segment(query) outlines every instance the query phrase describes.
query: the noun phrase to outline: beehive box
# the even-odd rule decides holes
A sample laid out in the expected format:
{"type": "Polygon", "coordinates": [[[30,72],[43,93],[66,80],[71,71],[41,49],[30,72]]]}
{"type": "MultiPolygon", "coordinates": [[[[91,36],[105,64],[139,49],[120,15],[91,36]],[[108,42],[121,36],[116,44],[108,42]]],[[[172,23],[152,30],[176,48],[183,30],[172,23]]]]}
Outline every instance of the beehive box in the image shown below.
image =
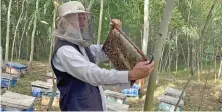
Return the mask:
{"type": "MultiPolygon", "coordinates": [[[[41,104],[44,105],[48,105],[49,102],[52,94],[52,91],[46,91],[48,92],[44,92],[42,95],[41,104]]],[[[54,100],[52,106],[56,107],[60,107],[59,106],[60,93],[57,89],[56,94],[54,98],[54,100]]]]}
{"type": "Polygon", "coordinates": [[[105,92],[104,90],[105,96],[106,98],[113,101],[123,104],[127,103],[126,102],[126,95],[116,92],[108,90],[106,90],[105,92]]]}
{"type": "MultiPolygon", "coordinates": [[[[166,89],[164,94],[170,96],[174,97],[179,98],[182,92],[183,91],[172,88],[168,88],[166,89]]],[[[184,91],[182,98],[183,100],[185,96],[185,92],[184,91]]]]}
{"type": "Polygon", "coordinates": [[[11,74],[2,73],[1,78],[1,87],[7,87],[16,86],[17,82],[17,80],[20,78],[16,75],[9,75],[11,74]]]}
{"type": "MultiPolygon", "coordinates": [[[[176,105],[179,99],[180,98],[176,98],[171,96],[164,95],[159,97],[158,98],[159,102],[164,102],[169,104],[176,105]]],[[[178,106],[183,107],[184,105],[184,100],[181,99],[178,105],[178,106]]]]}
{"type": "Polygon", "coordinates": [[[32,96],[37,97],[41,97],[44,92],[52,90],[53,84],[51,83],[49,83],[37,80],[38,81],[31,82],[31,87],[32,85],[31,89],[32,87],[32,96]]]}
{"type": "Polygon", "coordinates": [[[5,91],[7,92],[2,95],[1,96],[1,110],[6,111],[32,111],[34,110],[34,106],[35,100],[36,98],[31,96],[23,95],[21,94],[8,91],[5,91]]]}
{"type": "Polygon", "coordinates": [[[17,63],[13,62],[14,63],[7,63],[5,64],[6,68],[6,72],[10,74],[16,75],[20,75],[18,76],[26,74],[28,70],[28,67],[22,64],[17,63]]]}
{"type": "MultiPolygon", "coordinates": [[[[174,105],[163,102],[160,102],[159,105],[159,111],[167,111],[174,112],[175,106],[174,105]]],[[[177,107],[177,110],[175,111],[181,112],[182,110],[182,108],[181,107],[177,107]]]]}
{"type": "Polygon", "coordinates": [[[110,101],[109,99],[105,99],[106,107],[108,111],[128,111],[129,107],[129,105],[123,104],[118,103],[114,101],[110,101]]]}

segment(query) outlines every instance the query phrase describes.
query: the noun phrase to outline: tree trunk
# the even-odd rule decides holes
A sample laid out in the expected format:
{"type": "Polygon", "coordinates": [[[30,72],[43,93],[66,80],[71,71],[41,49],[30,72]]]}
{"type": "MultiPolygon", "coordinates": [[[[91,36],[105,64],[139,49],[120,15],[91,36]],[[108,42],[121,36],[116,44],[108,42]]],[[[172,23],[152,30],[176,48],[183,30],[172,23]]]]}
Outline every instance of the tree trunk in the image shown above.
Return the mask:
{"type": "Polygon", "coordinates": [[[13,42],[12,46],[11,57],[11,61],[13,61],[13,56],[14,58],[13,53],[14,55],[14,49],[16,40],[17,32],[18,27],[22,18],[23,13],[24,9],[24,6],[25,0],[23,0],[22,6],[22,10],[19,17],[17,24],[15,29],[13,42]]]}
{"type": "MultiPolygon", "coordinates": [[[[169,50],[168,53],[166,56],[165,63],[162,71],[165,72],[168,62],[169,58],[169,50]]],[[[162,52],[162,57],[160,58],[163,58],[163,54],[162,52]]],[[[160,66],[162,66],[161,64],[160,66]]]]}
{"type": "Polygon", "coordinates": [[[28,28],[26,32],[26,58],[28,59],[29,54],[30,50],[28,49],[30,49],[29,42],[30,44],[28,33],[31,27],[34,17],[33,15],[29,23],[28,28]]]}
{"type": "MultiPolygon", "coordinates": [[[[2,47],[0,43],[0,67],[4,66],[3,65],[2,54],[2,47]]],[[[2,69],[0,69],[0,74],[2,74],[2,69]]],[[[1,3],[1,0],[0,1],[1,3]]],[[[1,9],[0,8],[0,10],[1,10],[1,9]]]]}
{"type": "Polygon", "coordinates": [[[200,45],[201,49],[200,47],[201,52],[200,55],[201,60],[200,67],[200,76],[203,70],[203,66],[204,58],[203,47],[201,43],[200,45]]]}
{"type": "MultiPolygon", "coordinates": [[[[19,55],[18,59],[22,58],[21,57],[21,49],[22,43],[26,29],[26,26],[28,21],[26,20],[27,16],[27,11],[26,14],[24,18],[25,22],[25,23],[23,27],[24,27],[21,38],[19,42],[19,55]]],[[[28,32],[28,31],[27,30],[27,32],[28,32]]]]}
{"type": "Polygon", "coordinates": [[[212,12],[217,1],[218,0],[214,0],[214,1],[208,14],[207,17],[206,21],[203,28],[201,32],[201,35],[203,35],[207,25],[210,19],[212,12]]]}
{"type": "MultiPolygon", "coordinates": [[[[53,85],[53,90],[52,94],[50,98],[50,100],[47,107],[47,110],[51,110],[55,95],[56,95],[56,89],[57,91],[56,83],[54,81],[55,74],[53,72],[53,78],[52,76],[53,83],[52,81],[53,85]]],[[[49,57],[49,61],[47,69],[47,74],[49,71],[49,69],[51,64],[51,60],[52,52],[54,48],[55,41],[55,37],[52,37],[51,39],[50,52],[49,57]]],[[[55,23],[56,21],[56,16],[58,5],[57,6],[58,0],[54,0],[54,6],[53,17],[53,21],[52,30],[54,30],[56,25],[55,23]]]]}
{"type": "Polygon", "coordinates": [[[170,66],[171,54],[171,46],[169,44],[169,48],[168,59],[168,63],[167,70],[168,74],[169,72],[170,68],[169,70],[170,66]]]}
{"type": "Polygon", "coordinates": [[[34,47],[34,41],[36,29],[37,17],[38,12],[38,8],[39,0],[36,0],[36,11],[34,17],[34,22],[32,34],[31,45],[30,59],[29,64],[29,68],[31,74],[32,72],[32,63],[33,59],[34,47]]]}
{"type": "Polygon", "coordinates": [[[158,71],[164,71],[162,69],[163,61],[164,57],[163,59],[163,54],[165,50],[165,45],[164,43],[162,52],[161,56],[162,54],[160,61],[160,66],[158,71]]]}
{"type": "Polygon", "coordinates": [[[176,73],[177,73],[178,65],[178,43],[177,45],[178,41],[178,37],[177,30],[176,31],[176,60],[175,65],[176,63],[175,68],[176,73]]]}
{"type": "Polygon", "coordinates": [[[6,38],[6,43],[5,56],[5,62],[8,62],[8,57],[9,53],[8,55],[9,51],[9,46],[10,34],[9,36],[10,30],[10,22],[11,10],[12,0],[10,0],[9,3],[8,11],[7,16],[7,25],[6,38]]]}
{"type": "Polygon", "coordinates": [[[199,49],[197,53],[197,68],[198,80],[200,83],[200,74],[201,76],[200,69],[200,64],[201,50],[201,46],[199,46],[199,49]]]}
{"type": "MultiPolygon", "coordinates": [[[[144,28],[143,37],[142,50],[145,55],[147,55],[148,40],[149,36],[149,0],[144,0],[144,28]]],[[[144,79],[140,79],[139,81],[139,85],[142,85],[140,86],[141,88],[141,92],[139,92],[139,96],[143,96],[143,94],[142,89],[144,84],[142,83],[144,83],[144,79]]]]}
{"type": "MultiPolygon", "coordinates": [[[[36,60],[39,60],[40,59],[40,55],[39,54],[42,53],[40,52],[40,47],[39,46],[34,46],[35,52],[34,51],[35,54],[34,57],[36,58],[36,60]]],[[[41,45],[40,40],[41,39],[39,35],[39,31],[37,31],[35,36],[39,38],[36,38],[36,42],[35,43],[36,43],[36,45],[41,45]]],[[[43,44],[43,43],[42,43],[43,44]]],[[[43,45],[42,45],[43,46],[43,45]]]]}
{"type": "Polygon", "coordinates": [[[142,50],[145,55],[147,55],[148,39],[149,41],[148,37],[149,39],[149,0],[144,0],[144,28],[143,37],[142,50]]]}
{"type": "MultiPolygon", "coordinates": [[[[51,59],[52,53],[54,46],[53,48],[55,41],[55,37],[51,37],[51,43],[50,48],[49,59],[47,68],[47,72],[49,72],[49,70],[51,63],[51,59]]],[[[55,26],[56,19],[56,14],[58,5],[57,7],[56,3],[54,3],[54,7],[53,16],[53,21],[52,30],[54,30],[56,25],[55,26]]],[[[58,2],[58,0],[54,0],[54,2],[58,2]]]]}
{"type": "Polygon", "coordinates": [[[222,57],[219,58],[221,59],[220,66],[218,71],[218,75],[217,76],[219,80],[220,78],[220,77],[222,69],[222,57]]]}
{"type": "Polygon", "coordinates": [[[171,67],[173,55],[172,51],[170,57],[169,62],[168,69],[168,73],[170,76],[171,71],[171,67]]]}
{"type": "Polygon", "coordinates": [[[141,40],[141,49],[143,45],[143,32],[144,31],[140,30],[141,40]]]}
{"type": "MultiPolygon", "coordinates": [[[[214,0],[213,4],[212,4],[209,12],[208,13],[207,18],[202,30],[201,29],[200,35],[201,39],[200,37],[199,41],[195,44],[199,45],[200,44],[201,45],[202,44],[201,41],[202,43],[201,38],[205,37],[204,36],[204,32],[205,34],[206,27],[210,19],[212,12],[217,1],[218,0],[214,0]]],[[[201,64],[201,69],[203,69],[203,60],[201,64]]],[[[202,51],[202,58],[203,56],[203,49],[202,51]]],[[[202,38],[202,40],[203,40],[203,39],[202,38]]],[[[202,46],[202,48],[203,48],[203,47],[202,46]]]]}
{"type": "Polygon", "coordinates": [[[155,66],[154,70],[151,74],[149,78],[149,80],[147,90],[146,98],[145,100],[144,111],[150,111],[152,109],[153,105],[153,99],[154,91],[156,87],[157,78],[158,72],[159,63],[161,56],[161,52],[163,48],[163,46],[165,42],[166,36],[167,38],[168,27],[171,17],[171,13],[173,8],[174,0],[166,0],[166,6],[163,13],[163,18],[162,20],[159,28],[160,28],[156,38],[157,38],[156,43],[155,41],[154,52],[155,59],[154,57],[155,66]]]}
{"type": "Polygon", "coordinates": [[[94,0],[90,0],[90,2],[86,10],[89,11],[91,10],[92,5],[94,2],[94,0]]]}
{"type": "Polygon", "coordinates": [[[100,44],[101,36],[102,20],[103,12],[103,4],[104,0],[100,0],[101,4],[100,2],[101,6],[100,4],[100,15],[99,24],[98,33],[97,44],[99,45],[100,44]]]}
{"type": "Polygon", "coordinates": [[[188,48],[187,55],[187,71],[189,71],[190,59],[190,48],[188,36],[187,37],[188,48]]]}
{"type": "MultiPolygon", "coordinates": [[[[2,38],[1,34],[2,36],[1,28],[2,24],[1,26],[1,19],[2,15],[1,14],[1,10],[2,6],[1,6],[0,11],[0,41],[1,53],[2,53],[2,45],[1,44],[2,38]]],[[[1,0],[0,1],[0,5],[3,5],[1,3],[1,0]]],[[[1,54],[1,55],[2,55],[3,54],[1,54]]],[[[1,58],[2,60],[2,57],[1,58]]]]}
{"type": "MultiPolygon", "coordinates": [[[[216,51],[214,47],[214,68],[215,80],[216,82],[217,76],[217,69],[216,71],[217,67],[217,59],[216,58],[218,49],[216,46],[216,51]]],[[[215,44],[214,43],[214,45],[215,45],[215,44]]]]}
{"type": "Polygon", "coordinates": [[[180,47],[181,47],[184,60],[185,65],[187,65],[186,58],[183,47],[181,41],[180,43],[180,47]]]}

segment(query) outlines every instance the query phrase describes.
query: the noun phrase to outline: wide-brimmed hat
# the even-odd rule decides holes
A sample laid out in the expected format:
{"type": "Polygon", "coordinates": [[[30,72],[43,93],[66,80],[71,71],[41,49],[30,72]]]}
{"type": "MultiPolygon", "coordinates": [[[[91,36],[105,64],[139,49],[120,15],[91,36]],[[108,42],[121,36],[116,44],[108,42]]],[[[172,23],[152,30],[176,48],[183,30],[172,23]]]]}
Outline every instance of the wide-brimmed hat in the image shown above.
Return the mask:
{"type": "Polygon", "coordinates": [[[77,13],[89,13],[90,15],[90,12],[86,11],[82,3],[78,1],[69,1],[71,2],[67,2],[61,5],[58,9],[59,17],[62,17],[68,14],[77,13]]]}

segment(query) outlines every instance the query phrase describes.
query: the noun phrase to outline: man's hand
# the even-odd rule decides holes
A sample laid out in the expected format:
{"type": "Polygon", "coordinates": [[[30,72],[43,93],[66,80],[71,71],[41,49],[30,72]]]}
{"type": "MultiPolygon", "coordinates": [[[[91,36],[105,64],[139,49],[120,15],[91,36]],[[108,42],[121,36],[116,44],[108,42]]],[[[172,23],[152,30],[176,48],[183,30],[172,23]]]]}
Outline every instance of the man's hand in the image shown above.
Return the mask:
{"type": "Polygon", "coordinates": [[[131,71],[129,71],[129,79],[131,80],[135,80],[133,81],[144,78],[150,75],[151,71],[152,72],[154,68],[154,63],[153,61],[150,65],[149,63],[148,65],[149,61],[145,61],[137,63],[131,71]]]}
{"type": "Polygon", "coordinates": [[[120,28],[121,30],[122,26],[122,22],[118,19],[112,19],[110,23],[112,29],[113,27],[114,29],[114,24],[112,23],[115,23],[116,27],[120,28]]]}

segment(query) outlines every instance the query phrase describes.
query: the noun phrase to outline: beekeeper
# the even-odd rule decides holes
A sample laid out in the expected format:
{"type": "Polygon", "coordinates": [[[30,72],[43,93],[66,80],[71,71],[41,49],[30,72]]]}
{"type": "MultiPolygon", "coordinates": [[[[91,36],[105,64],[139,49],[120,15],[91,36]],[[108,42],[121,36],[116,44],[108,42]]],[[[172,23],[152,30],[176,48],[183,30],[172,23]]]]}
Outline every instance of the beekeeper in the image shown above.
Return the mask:
{"type": "Polygon", "coordinates": [[[124,88],[129,88],[131,85],[131,81],[141,79],[148,76],[152,71],[154,67],[154,63],[148,64],[148,61],[141,62],[136,65],[131,71],[119,71],[114,69],[110,70],[98,67],[95,62],[107,61],[108,59],[106,55],[101,50],[102,46],[98,45],[92,45],[93,37],[93,17],[91,13],[86,11],[84,7],[81,2],[73,1],[62,4],[58,9],[59,17],[55,31],[53,33],[57,40],[51,62],[52,67],[55,74],[57,78],[57,87],[60,92],[60,107],[61,111],[102,111],[106,110],[105,99],[102,87],[101,85],[118,85],[124,88]]]}

